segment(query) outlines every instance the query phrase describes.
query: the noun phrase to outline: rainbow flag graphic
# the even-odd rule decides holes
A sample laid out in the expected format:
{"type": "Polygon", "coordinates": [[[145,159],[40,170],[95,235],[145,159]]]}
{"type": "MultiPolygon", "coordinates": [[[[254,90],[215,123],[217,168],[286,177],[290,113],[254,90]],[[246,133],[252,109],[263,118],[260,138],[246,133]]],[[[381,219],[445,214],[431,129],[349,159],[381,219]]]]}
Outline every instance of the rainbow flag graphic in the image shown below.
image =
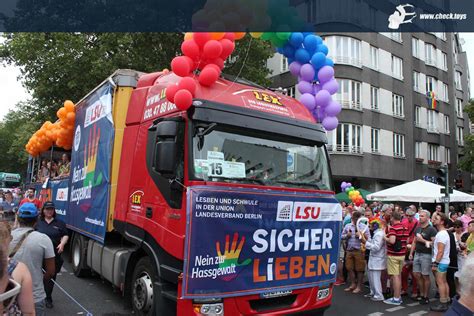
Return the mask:
{"type": "Polygon", "coordinates": [[[428,105],[431,109],[436,110],[437,105],[436,96],[435,98],[435,93],[433,91],[429,91],[426,93],[428,105]]]}

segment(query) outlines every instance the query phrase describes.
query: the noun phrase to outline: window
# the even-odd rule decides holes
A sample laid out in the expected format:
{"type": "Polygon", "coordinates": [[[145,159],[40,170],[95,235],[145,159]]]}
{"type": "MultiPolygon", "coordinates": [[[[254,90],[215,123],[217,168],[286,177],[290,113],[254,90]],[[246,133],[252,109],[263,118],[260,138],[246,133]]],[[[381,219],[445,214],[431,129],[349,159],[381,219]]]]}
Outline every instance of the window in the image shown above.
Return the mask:
{"type": "Polygon", "coordinates": [[[328,45],[330,57],[333,57],[334,62],[339,63],[353,65],[358,67],[362,67],[361,54],[361,41],[357,39],[349,37],[341,36],[328,36],[325,41],[328,45]]]}
{"type": "Polygon", "coordinates": [[[402,42],[402,38],[401,33],[397,32],[380,32],[380,34],[381,34],[392,39],[393,40],[398,42],[402,42]]]}
{"type": "Polygon", "coordinates": [[[447,54],[443,52],[442,53],[442,65],[441,65],[443,70],[448,70],[447,54]]]}
{"type": "Polygon", "coordinates": [[[444,133],[446,134],[450,134],[449,123],[449,116],[445,114],[444,115],[444,133]]]}
{"type": "Polygon", "coordinates": [[[392,65],[391,69],[392,71],[392,75],[396,78],[403,79],[403,63],[402,59],[392,55],[392,65]]]}
{"type": "Polygon", "coordinates": [[[333,144],[337,144],[331,148],[332,151],[341,152],[361,154],[362,152],[361,141],[362,129],[360,125],[342,123],[337,126],[336,133],[333,133],[333,144]]]}
{"type": "Polygon", "coordinates": [[[428,76],[426,76],[426,87],[425,85],[426,92],[430,92],[432,91],[436,93],[437,92],[436,87],[436,82],[437,82],[436,78],[428,76]]]}
{"type": "Polygon", "coordinates": [[[287,89],[287,95],[293,98],[297,97],[296,96],[296,86],[292,86],[288,88],[287,89]]]}
{"type": "Polygon", "coordinates": [[[429,44],[425,44],[425,63],[428,65],[436,66],[436,49],[433,45],[429,44]]]}
{"type": "Polygon", "coordinates": [[[438,154],[439,146],[435,144],[428,144],[428,160],[430,161],[434,161],[438,162],[438,154]]]}
{"type": "Polygon", "coordinates": [[[415,71],[413,71],[413,87],[414,91],[418,91],[417,92],[421,91],[419,84],[420,80],[420,73],[415,71]]]}
{"type": "Polygon", "coordinates": [[[380,109],[379,108],[379,88],[373,86],[372,85],[370,89],[371,91],[371,109],[376,110],[380,109]]]}
{"type": "Polygon", "coordinates": [[[455,85],[456,89],[461,90],[462,90],[461,77],[461,72],[457,71],[455,71],[455,85]]]}
{"type": "Polygon", "coordinates": [[[404,117],[404,101],[403,96],[392,94],[392,111],[394,116],[400,117],[404,117]]]}
{"type": "Polygon", "coordinates": [[[415,142],[415,158],[420,159],[422,159],[421,149],[422,147],[422,143],[420,142],[415,142]]]}
{"type": "Polygon", "coordinates": [[[288,71],[288,60],[285,56],[281,55],[281,71],[284,72],[288,71]]]}
{"type": "Polygon", "coordinates": [[[448,102],[449,102],[449,94],[448,85],[444,83],[441,83],[442,87],[441,96],[443,101],[448,102]]]}
{"type": "Polygon", "coordinates": [[[379,140],[380,130],[378,129],[371,128],[371,149],[372,153],[379,153],[379,140]]]}
{"type": "Polygon", "coordinates": [[[378,67],[379,55],[378,48],[374,47],[375,46],[370,46],[370,50],[371,66],[374,69],[378,69],[379,65],[378,67]]]}
{"type": "Polygon", "coordinates": [[[462,99],[457,98],[456,101],[456,111],[457,117],[458,117],[462,118],[463,116],[462,99]]]}
{"type": "Polygon", "coordinates": [[[413,57],[420,58],[420,40],[414,37],[412,39],[412,53],[413,57]]]}
{"type": "Polygon", "coordinates": [[[456,135],[456,139],[459,146],[464,146],[464,136],[463,127],[459,127],[458,125],[456,132],[457,131],[456,135]]]}
{"type": "Polygon", "coordinates": [[[394,157],[405,157],[404,148],[404,135],[394,133],[393,136],[393,151],[394,157]]]}
{"type": "Polygon", "coordinates": [[[345,79],[337,79],[339,85],[339,89],[336,95],[336,100],[345,108],[356,109],[361,110],[361,83],[356,81],[345,79]]]}
{"type": "Polygon", "coordinates": [[[438,127],[437,120],[438,114],[436,111],[432,110],[428,110],[427,113],[427,131],[433,133],[438,133],[438,127]]]}
{"type": "Polygon", "coordinates": [[[421,127],[421,107],[419,106],[415,106],[415,126],[420,127],[421,127]]]}
{"type": "Polygon", "coordinates": [[[446,164],[450,164],[451,163],[450,156],[450,148],[445,148],[445,162],[446,164]]]}

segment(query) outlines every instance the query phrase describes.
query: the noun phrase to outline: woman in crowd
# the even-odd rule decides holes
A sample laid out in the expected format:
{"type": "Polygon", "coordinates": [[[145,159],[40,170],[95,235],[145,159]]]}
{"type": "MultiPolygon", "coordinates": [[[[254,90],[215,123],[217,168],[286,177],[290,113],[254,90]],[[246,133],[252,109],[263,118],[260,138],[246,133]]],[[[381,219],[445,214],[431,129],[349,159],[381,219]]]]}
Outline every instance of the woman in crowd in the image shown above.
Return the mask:
{"type": "Polygon", "coordinates": [[[378,218],[374,217],[369,222],[370,227],[373,232],[373,237],[369,240],[366,239],[364,234],[360,234],[362,243],[364,243],[367,250],[370,250],[368,265],[368,276],[370,288],[370,293],[364,296],[370,298],[374,301],[383,301],[384,297],[382,292],[381,277],[382,271],[386,269],[386,246],[384,238],[384,231],[383,222],[378,218]]]}
{"type": "MultiPolygon", "coordinates": [[[[9,276],[18,283],[20,284],[21,290],[17,297],[16,301],[11,304],[8,309],[4,311],[7,315],[35,315],[35,310],[33,296],[33,288],[31,275],[26,265],[13,259],[9,259],[7,271],[9,276]]],[[[6,250],[12,238],[10,226],[7,222],[0,222],[0,238],[1,242],[0,247],[6,250]]]]}
{"type": "MultiPolygon", "coordinates": [[[[51,202],[45,202],[40,215],[40,220],[36,226],[36,230],[47,235],[51,240],[53,244],[55,255],[55,264],[56,270],[52,279],[56,280],[56,275],[61,269],[63,262],[61,255],[68,240],[67,230],[64,222],[56,218],[55,205],[51,202]]],[[[52,293],[54,285],[52,280],[44,281],[44,287],[46,294],[46,308],[53,308],[52,293]]]]}

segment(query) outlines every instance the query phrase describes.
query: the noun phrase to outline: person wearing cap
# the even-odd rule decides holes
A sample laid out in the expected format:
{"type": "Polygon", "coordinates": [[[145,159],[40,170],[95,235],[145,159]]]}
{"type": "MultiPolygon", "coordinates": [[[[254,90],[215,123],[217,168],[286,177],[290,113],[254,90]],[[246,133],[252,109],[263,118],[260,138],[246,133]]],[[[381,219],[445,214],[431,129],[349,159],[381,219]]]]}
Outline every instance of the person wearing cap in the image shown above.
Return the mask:
{"type": "Polygon", "coordinates": [[[33,296],[35,304],[36,315],[41,316],[45,315],[45,302],[46,294],[44,289],[43,280],[49,280],[54,276],[55,268],[55,257],[53,245],[49,237],[44,234],[33,230],[38,220],[38,210],[33,203],[23,203],[20,207],[17,213],[18,228],[12,230],[12,240],[9,246],[10,257],[17,261],[22,262],[29,268],[33,282],[33,296]],[[42,268],[46,269],[44,275],[42,268]]]}
{"type": "MultiPolygon", "coordinates": [[[[52,279],[56,280],[56,274],[60,271],[63,264],[63,260],[61,256],[65,246],[69,238],[66,225],[63,221],[56,218],[56,212],[54,202],[47,201],[49,202],[45,202],[40,215],[40,219],[37,224],[36,229],[37,231],[47,235],[51,240],[54,248],[55,256],[55,273],[52,279]]],[[[53,308],[52,293],[54,285],[53,280],[44,280],[44,287],[46,294],[46,308],[53,308]]]]}
{"type": "Polygon", "coordinates": [[[401,223],[405,226],[408,233],[407,248],[407,253],[405,263],[402,270],[402,295],[406,295],[408,292],[408,277],[411,276],[412,282],[412,292],[411,296],[414,300],[418,297],[417,288],[417,282],[415,277],[413,273],[413,262],[408,258],[415,235],[415,231],[418,226],[418,221],[415,217],[415,212],[410,206],[405,209],[405,217],[403,218],[401,223]]]}

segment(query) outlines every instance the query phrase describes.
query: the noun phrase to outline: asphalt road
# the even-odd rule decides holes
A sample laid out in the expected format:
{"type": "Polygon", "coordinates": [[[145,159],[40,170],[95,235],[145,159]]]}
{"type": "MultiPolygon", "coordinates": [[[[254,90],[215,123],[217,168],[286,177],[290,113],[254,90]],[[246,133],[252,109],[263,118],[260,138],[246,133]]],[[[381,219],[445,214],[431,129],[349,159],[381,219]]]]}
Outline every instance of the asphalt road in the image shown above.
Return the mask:
{"type": "MultiPolygon", "coordinates": [[[[67,295],[55,286],[53,294],[54,308],[46,311],[48,316],[87,315],[87,311],[96,316],[116,316],[133,315],[132,311],[124,309],[122,296],[118,291],[114,291],[112,285],[96,276],[84,278],[76,278],[72,272],[70,263],[66,261],[60,276],[58,275],[57,281],[64,290],[69,294],[67,295]],[[77,303],[72,300],[68,295],[75,299],[77,303]]],[[[369,299],[363,297],[363,294],[350,294],[343,291],[344,286],[339,286],[334,289],[333,305],[324,315],[331,316],[339,316],[346,315],[357,316],[361,315],[376,316],[388,315],[393,316],[418,316],[422,315],[431,316],[441,316],[441,313],[429,312],[429,307],[426,305],[420,305],[408,298],[404,298],[404,303],[400,306],[387,305],[382,302],[374,302],[369,299]]]]}

